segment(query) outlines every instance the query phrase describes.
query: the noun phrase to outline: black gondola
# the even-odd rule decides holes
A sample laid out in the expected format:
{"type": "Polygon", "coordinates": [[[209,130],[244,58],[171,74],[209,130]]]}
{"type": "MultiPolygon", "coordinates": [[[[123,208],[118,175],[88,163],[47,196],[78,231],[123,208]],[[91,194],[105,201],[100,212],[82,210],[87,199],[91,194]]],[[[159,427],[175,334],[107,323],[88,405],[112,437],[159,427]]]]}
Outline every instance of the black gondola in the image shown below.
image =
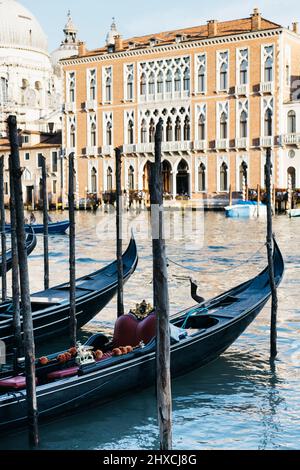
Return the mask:
{"type": "MultiPolygon", "coordinates": [[[[36,342],[60,335],[69,331],[69,313],[70,309],[69,296],[69,283],[65,283],[44,291],[38,292],[31,295],[31,304],[33,315],[33,324],[35,340],[36,342]]],[[[112,299],[116,292],[117,288],[117,264],[115,260],[114,262],[99,270],[76,280],[76,301],[77,323],[78,329],[87,323],[112,299]]],[[[13,332],[11,303],[7,302],[0,305],[0,340],[5,342],[8,351],[13,343],[13,332]]],[[[135,270],[138,260],[136,242],[132,237],[127,249],[123,255],[124,275],[125,282],[135,270]]]]}
{"type": "MultiPolygon", "coordinates": [[[[28,254],[29,256],[36,246],[37,242],[37,238],[33,231],[32,231],[26,235],[26,244],[27,256],[28,254]]],[[[7,271],[9,271],[12,267],[12,253],[9,249],[6,253],[7,271]]],[[[0,255],[0,275],[2,275],[2,255],[0,255]]]]}
{"type": "MultiPolygon", "coordinates": [[[[64,365],[58,365],[56,361],[37,367],[38,386],[37,390],[39,417],[47,417],[57,415],[94,402],[101,404],[130,391],[136,393],[138,389],[154,385],[156,373],[155,362],[155,339],[153,338],[140,345],[127,354],[112,357],[110,350],[116,346],[116,326],[114,340],[108,344],[108,338],[100,334],[92,336],[86,344],[96,350],[101,349],[105,354],[100,360],[89,364],[76,365],[73,358],[64,365]]],[[[271,295],[268,267],[259,275],[215,298],[174,315],[171,319],[171,323],[176,331],[172,333],[171,356],[172,377],[180,375],[211,362],[226,350],[244,331],[264,307],[271,295]]],[[[26,423],[26,393],[17,389],[25,386],[25,379],[23,375],[0,380],[2,391],[0,398],[0,430],[26,423]],[[8,386],[15,388],[9,391],[8,386]]],[[[275,245],[274,256],[275,275],[277,286],[281,282],[284,270],[283,258],[276,243],[275,245]]],[[[119,342],[128,342],[128,331],[124,333],[127,339],[121,340],[119,328],[119,342]]],[[[125,320],[123,315],[116,323],[125,320]]],[[[124,316],[129,318],[131,314],[124,316]]]]}

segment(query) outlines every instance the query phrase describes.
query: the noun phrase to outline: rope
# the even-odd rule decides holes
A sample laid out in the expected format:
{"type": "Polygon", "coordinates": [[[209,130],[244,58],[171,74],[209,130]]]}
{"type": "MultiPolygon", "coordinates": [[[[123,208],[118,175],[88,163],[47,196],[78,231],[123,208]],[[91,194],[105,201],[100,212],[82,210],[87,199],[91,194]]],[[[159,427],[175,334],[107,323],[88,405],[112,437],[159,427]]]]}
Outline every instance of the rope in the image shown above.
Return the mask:
{"type": "MultiPolygon", "coordinates": [[[[215,269],[211,270],[211,272],[216,273],[228,272],[234,270],[235,270],[244,265],[250,262],[253,258],[259,254],[266,245],[266,243],[264,243],[257,251],[248,258],[244,260],[235,266],[224,269],[216,270],[215,269]]],[[[191,267],[185,266],[184,265],[169,258],[167,258],[168,261],[177,266],[183,269],[190,271],[202,273],[205,271],[202,269],[196,269],[191,267]]]]}

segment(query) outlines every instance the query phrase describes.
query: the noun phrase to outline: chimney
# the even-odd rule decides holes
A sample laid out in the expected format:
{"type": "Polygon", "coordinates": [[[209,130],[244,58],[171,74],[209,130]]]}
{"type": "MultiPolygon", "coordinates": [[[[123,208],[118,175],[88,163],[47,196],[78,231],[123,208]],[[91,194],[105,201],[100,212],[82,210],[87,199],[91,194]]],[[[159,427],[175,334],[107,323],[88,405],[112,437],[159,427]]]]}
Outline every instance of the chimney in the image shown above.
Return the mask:
{"type": "Polygon", "coordinates": [[[207,22],[208,26],[208,37],[212,37],[217,36],[218,31],[217,20],[210,20],[207,22]]]}
{"type": "Polygon", "coordinates": [[[294,33],[299,34],[298,22],[293,22],[292,25],[292,29],[294,33]]]}
{"type": "Polygon", "coordinates": [[[251,16],[251,31],[256,31],[261,29],[261,13],[260,13],[258,8],[254,8],[253,13],[251,16]]]}
{"type": "Polygon", "coordinates": [[[84,56],[86,53],[86,46],[85,42],[79,42],[78,45],[78,56],[84,56]]]}
{"type": "Polygon", "coordinates": [[[116,35],[114,39],[115,39],[115,52],[117,52],[123,50],[123,40],[121,36],[120,35],[116,35]]]}

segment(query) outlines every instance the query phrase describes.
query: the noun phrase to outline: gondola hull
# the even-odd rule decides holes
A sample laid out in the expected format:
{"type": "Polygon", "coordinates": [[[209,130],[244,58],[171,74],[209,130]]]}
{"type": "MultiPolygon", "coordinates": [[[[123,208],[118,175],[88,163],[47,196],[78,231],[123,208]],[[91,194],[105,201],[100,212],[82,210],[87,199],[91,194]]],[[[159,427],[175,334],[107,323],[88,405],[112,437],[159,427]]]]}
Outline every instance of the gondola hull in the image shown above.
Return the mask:
{"type": "MultiPolygon", "coordinates": [[[[215,324],[207,328],[200,328],[198,332],[172,344],[171,349],[171,369],[172,377],[180,376],[187,372],[203,366],[218,358],[225,351],[230,347],[256,317],[268,301],[270,297],[270,287],[268,281],[268,274],[266,270],[254,280],[246,283],[206,303],[204,308],[210,313],[201,314],[203,308],[199,305],[172,317],[171,322],[175,325],[179,326],[189,318],[201,322],[214,319],[215,324]],[[236,308],[236,313],[233,306],[239,303],[249,306],[242,311],[236,308]],[[249,303],[249,294],[257,293],[259,288],[260,293],[249,303]],[[233,294],[238,299],[229,304],[229,299],[233,299],[233,294]]],[[[40,417],[50,417],[88,405],[94,402],[100,405],[126,393],[154,385],[156,372],[155,347],[155,339],[145,346],[138,349],[126,356],[106,360],[99,365],[83,368],[79,375],[41,386],[37,388],[38,404],[40,417]]],[[[26,406],[25,395],[21,393],[15,394],[8,394],[0,396],[0,430],[26,423],[26,406]]],[[[283,261],[279,253],[276,274],[277,285],[281,281],[283,273],[283,261]]]]}
{"type": "MultiPolygon", "coordinates": [[[[35,248],[37,243],[37,239],[34,233],[31,231],[26,237],[26,246],[27,256],[29,256],[35,248]]],[[[6,254],[7,272],[12,269],[12,253],[10,249],[6,254]]],[[[0,256],[0,276],[2,276],[2,256],[0,256]]]]}
{"type": "MultiPolygon", "coordinates": [[[[39,292],[31,296],[31,302],[33,314],[33,324],[35,341],[40,342],[50,338],[56,337],[69,332],[69,314],[70,310],[69,297],[69,287],[67,283],[50,289],[46,291],[39,292]]],[[[77,324],[78,328],[83,327],[88,322],[107,305],[117,292],[117,266],[115,262],[92,274],[76,280],[76,306],[77,324]]],[[[9,304],[2,304],[0,307],[0,339],[5,342],[8,352],[13,344],[13,334],[12,313],[8,312],[9,304]]],[[[133,238],[123,256],[124,270],[124,281],[126,282],[134,271],[138,261],[136,244],[133,238]]]]}
{"type": "MultiPolygon", "coordinates": [[[[66,221],[53,222],[49,223],[48,226],[48,231],[49,235],[60,235],[64,234],[69,227],[70,223],[68,220],[64,220],[66,221]]],[[[44,230],[44,228],[43,224],[27,224],[26,223],[25,228],[27,232],[34,230],[34,233],[39,234],[43,234],[44,230]]],[[[8,223],[6,226],[6,230],[10,231],[10,226],[8,223]]]]}

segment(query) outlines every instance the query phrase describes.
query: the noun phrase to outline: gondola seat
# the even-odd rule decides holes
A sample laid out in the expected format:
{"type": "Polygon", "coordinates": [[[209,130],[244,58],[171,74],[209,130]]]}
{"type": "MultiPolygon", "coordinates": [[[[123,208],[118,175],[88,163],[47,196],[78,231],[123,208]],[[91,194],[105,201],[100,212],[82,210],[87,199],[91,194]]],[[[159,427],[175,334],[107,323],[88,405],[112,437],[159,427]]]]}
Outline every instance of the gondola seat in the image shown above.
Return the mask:
{"type": "MultiPolygon", "coordinates": [[[[0,390],[21,390],[26,388],[26,380],[25,376],[21,375],[17,376],[0,380],[0,390]]],[[[36,383],[38,383],[37,379],[36,378],[36,383]]]]}
{"type": "Polygon", "coordinates": [[[78,374],[79,367],[77,366],[73,367],[71,367],[67,369],[60,370],[52,372],[47,375],[48,380],[57,380],[75,376],[78,374]]]}
{"type": "Polygon", "coordinates": [[[155,337],[156,333],[156,318],[155,314],[151,314],[143,320],[138,320],[135,315],[129,313],[120,317],[119,317],[115,324],[113,339],[113,343],[114,347],[126,346],[129,345],[133,347],[139,345],[141,341],[146,345],[155,337]]]}

